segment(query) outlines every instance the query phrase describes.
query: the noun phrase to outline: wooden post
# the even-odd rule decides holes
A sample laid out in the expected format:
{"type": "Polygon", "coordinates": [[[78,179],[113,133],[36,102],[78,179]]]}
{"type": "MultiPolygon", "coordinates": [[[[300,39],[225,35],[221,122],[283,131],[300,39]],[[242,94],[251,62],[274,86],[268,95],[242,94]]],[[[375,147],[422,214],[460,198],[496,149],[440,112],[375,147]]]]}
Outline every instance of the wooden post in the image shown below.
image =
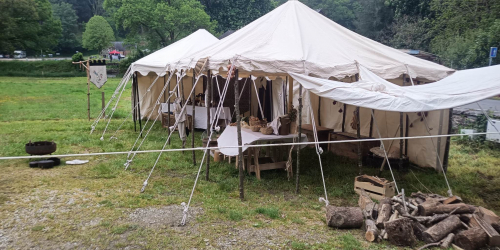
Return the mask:
{"type": "Polygon", "coordinates": [[[344,132],[345,132],[345,127],[346,111],[347,106],[344,102],[343,106],[343,110],[342,125],[341,131],[344,132]]]}
{"type": "MultiPolygon", "coordinates": [[[[400,139],[400,143],[399,162],[399,169],[400,171],[403,170],[403,155],[404,139],[400,139]]],[[[404,113],[402,112],[400,112],[400,137],[402,138],[404,135],[404,113]]]]}
{"type": "Polygon", "coordinates": [[[132,94],[133,98],[132,102],[133,108],[133,114],[134,128],[134,132],[138,131],[137,130],[136,128],[137,112],[136,92],[135,91],[136,86],[135,85],[135,81],[133,78],[132,89],[132,94]]]}
{"type": "Polygon", "coordinates": [[[405,137],[408,137],[405,140],[405,155],[408,156],[408,144],[409,128],[409,117],[407,113],[406,118],[405,133],[405,137]]]}
{"type": "Polygon", "coordinates": [[[102,109],[103,115],[101,116],[105,117],[105,92],[101,92],[102,94],[102,109]]]}
{"type": "MultiPolygon", "coordinates": [[[[211,118],[210,119],[211,113],[211,92],[212,78],[211,73],[209,70],[207,76],[208,77],[207,82],[206,97],[205,95],[206,100],[207,108],[206,106],[207,118],[207,128],[206,133],[208,138],[207,141],[207,146],[209,146],[211,140],[210,136],[211,118]]],[[[206,154],[207,159],[206,160],[206,175],[205,180],[208,181],[209,179],[210,158],[210,150],[207,149],[206,154]]]]}
{"type": "Polygon", "coordinates": [[[89,122],[91,118],[90,115],[90,68],[90,60],[87,60],[87,67],[86,71],[87,75],[87,87],[88,91],[87,95],[88,103],[88,118],[89,122]]]}
{"type": "MultiPolygon", "coordinates": [[[[359,140],[357,144],[358,161],[359,175],[362,175],[362,154],[361,143],[359,140]]],[[[356,111],[355,111],[357,123],[356,122],[357,132],[357,138],[360,139],[361,139],[360,128],[360,108],[358,107],[356,107],[356,111]]],[[[355,77],[356,81],[360,80],[359,79],[359,74],[356,74],[355,77]]]]}
{"type": "Polygon", "coordinates": [[[137,74],[134,74],[134,78],[136,86],[135,90],[137,103],[137,107],[138,119],[140,130],[140,135],[142,138],[142,119],[140,107],[140,101],[139,92],[138,81],[137,74]]]}
{"type": "Polygon", "coordinates": [[[318,98],[318,126],[321,126],[321,103],[322,99],[320,95],[318,98]]]}
{"type": "MultiPolygon", "coordinates": [[[[447,172],[449,156],[450,142],[450,137],[448,136],[446,140],[445,150],[444,154],[443,165],[443,169],[445,173],[447,172]]],[[[453,112],[453,108],[451,108],[450,110],[449,108],[448,126],[447,134],[450,134],[452,130],[452,122],[453,112]]]]}
{"type": "MultiPolygon", "coordinates": [[[[302,127],[301,129],[302,123],[302,85],[299,84],[299,93],[298,106],[299,104],[298,111],[298,117],[297,115],[298,121],[298,142],[301,142],[301,137],[302,127]]],[[[298,146],[297,149],[297,154],[296,173],[296,194],[300,193],[299,192],[299,185],[300,161],[300,146],[298,146]]],[[[310,114],[313,115],[315,114],[310,114]]]]}
{"type": "Polygon", "coordinates": [[[239,73],[237,69],[235,69],[234,84],[235,106],[236,120],[237,126],[238,146],[240,146],[238,149],[238,158],[239,180],[239,195],[241,200],[243,201],[244,199],[244,180],[243,159],[243,155],[241,146],[242,146],[241,124],[241,119],[239,107],[239,73]]]}
{"type": "MultiPolygon", "coordinates": [[[[196,94],[194,90],[193,90],[193,93],[191,97],[192,107],[192,132],[191,130],[192,140],[191,145],[193,149],[195,146],[195,106],[196,108],[195,101],[195,96],[196,94]]],[[[193,165],[196,165],[196,151],[194,150],[192,151],[193,165]]],[[[195,71],[193,68],[193,79],[192,77],[193,89],[194,89],[196,81],[195,71]]]]}
{"type": "MultiPolygon", "coordinates": [[[[171,131],[170,130],[170,118],[171,114],[170,103],[171,102],[169,98],[167,105],[167,110],[168,114],[167,125],[168,126],[167,130],[168,136],[171,136],[170,135],[171,131]]],[[[171,80],[166,84],[168,85],[167,89],[170,97],[171,85],[171,80]]],[[[170,137],[169,137],[168,138],[168,145],[170,145],[170,137]]],[[[169,75],[171,74],[173,73],[169,73],[169,75]]],[[[170,79],[170,76],[169,77],[170,79]]]]}

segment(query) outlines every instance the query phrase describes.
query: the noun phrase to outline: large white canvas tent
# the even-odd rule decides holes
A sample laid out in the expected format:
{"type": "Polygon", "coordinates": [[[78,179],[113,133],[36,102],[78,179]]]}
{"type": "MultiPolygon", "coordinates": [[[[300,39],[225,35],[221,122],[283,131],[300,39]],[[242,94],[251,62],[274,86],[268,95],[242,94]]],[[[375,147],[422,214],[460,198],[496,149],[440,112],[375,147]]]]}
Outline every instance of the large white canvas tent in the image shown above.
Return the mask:
{"type": "MultiPolygon", "coordinates": [[[[203,28],[188,36],[141,59],[131,65],[131,73],[137,73],[138,96],[143,97],[139,102],[141,116],[145,118],[149,114],[156,114],[161,105],[156,105],[156,101],[160,95],[165,84],[169,77],[166,72],[172,68],[167,66],[175,66],[180,59],[187,57],[196,58],[189,55],[208,47],[219,40],[203,28]],[[146,94],[147,90],[158,76],[160,77],[150,90],[150,93],[146,94]]],[[[187,76],[182,79],[184,86],[184,97],[188,96],[192,86],[192,76],[187,76]]],[[[171,91],[177,83],[177,76],[171,77],[171,91]]],[[[195,93],[203,92],[203,84],[198,84],[195,93]]],[[[164,96],[168,96],[168,90],[164,96]]]]}
{"type": "MultiPolygon", "coordinates": [[[[288,110],[292,103],[297,107],[298,91],[298,84],[293,81],[288,72],[318,77],[325,79],[335,79],[345,82],[355,82],[359,72],[358,65],[363,66],[380,77],[400,86],[411,85],[410,77],[417,85],[439,80],[452,74],[454,70],[407,54],[364,37],[337,24],[296,0],[290,0],[281,6],[237,31],[230,36],[194,54],[183,59],[174,66],[178,70],[187,70],[195,67],[197,58],[208,58],[208,69],[214,74],[224,75],[229,63],[234,64],[239,71],[239,77],[266,77],[273,80],[272,85],[278,84],[273,88],[273,107],[274,101],[288,99],[288,110]],[[285,88],[280,84],[291,83],[285,88]]],[[[313,94],[304,96],[305,103],[312,102],[313,115],[306,108],[303,112],[303,123],[311,123],[310,117],[314,115],[320,126],[332,128],[337,132],[357,133],[349,124],[353,118],[356,107],[325,99],[313,94]]],[[[446,159],[447,143],[438,139],[433,142],[429,139],[414,139],[404,144],[404,149],[411,162],[421,166],[439,169],[439,159],[446,159]]],[[[432,111],[427,115],[428,129],[416,113],[403,113],[405,118],[402,126],[405,136],[447,134],[449,131],[449,119],[451,112],[447,110],[432,111]]],[[[375,115],[382,137],[393,137],[400,130],[400,113],[396,112],[377,111],[375,115]]],[[[371,109],[360,108],[360,132],[362,136],[374,137],[371,109]]],[[[400,152],[399,142],[390,147],[391,141],[384,141],[394,154],[400,152]]],[[[252,115],[258,115],[255,91],[252,95],[252,115]]],[[[278,115],[275,111],[274,118],[278,115]]]]}

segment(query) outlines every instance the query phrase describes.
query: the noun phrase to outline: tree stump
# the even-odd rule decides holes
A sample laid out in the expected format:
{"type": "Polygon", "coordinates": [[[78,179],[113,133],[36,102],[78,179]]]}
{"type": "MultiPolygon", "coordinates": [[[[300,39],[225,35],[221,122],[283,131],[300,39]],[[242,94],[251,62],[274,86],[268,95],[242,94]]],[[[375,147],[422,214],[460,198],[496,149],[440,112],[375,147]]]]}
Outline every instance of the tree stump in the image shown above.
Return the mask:
{"type": "Polygon", "coordinates": [[[366,219],[368,220],[365,220],[366,233],[365,234],[365,239],[370,242],[376,241],[377,237],[378,239],[379,231],[374,221],[372,220],[366,219]]]}
{"type": "Polygon", "coordinates": [[[361,228],[363,224],[364,219],[362,210],[358,207],[337,207],[328,205],[326,208],[326,221],[328,226],[338,228],[361,228]]]}
{"type": "Polygon", "coordinates": [[[426,243],[432,243],[440,241],[442,239],[452,232],[461,227],[462,227],[462,223],[458,216],[454,215],[450,216],[444,220],[438,223],[426,230],[423,234],[423,238],[426,243]]]}
{"type": "Polygon", "coordinates": [[[473,250],[478,249],[485,246],[487,244],[488,236],[485,231],[481,228],[470,228],[472,229],[465,230],[457,234],[454,239],[454,244],[464,249],[465,250],[473,250]]]}
{"type": "Polygon", "coordinates": [[[412,220],[408,218],[402,217],[404,218],[397,219],[389,222],[385,222],[384,225],[386,231],[390,242],[395,245],[402,246],[412,246],[416,243],[416,239],[413,230],[412,224],[412,220]]]}

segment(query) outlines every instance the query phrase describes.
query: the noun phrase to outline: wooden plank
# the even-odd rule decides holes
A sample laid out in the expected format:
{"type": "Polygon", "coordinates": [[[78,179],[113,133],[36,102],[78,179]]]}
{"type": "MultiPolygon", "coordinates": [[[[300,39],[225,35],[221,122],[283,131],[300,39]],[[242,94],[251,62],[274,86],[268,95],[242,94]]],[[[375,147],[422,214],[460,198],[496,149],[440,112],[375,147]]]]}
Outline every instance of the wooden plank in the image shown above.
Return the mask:
{"type": "Polygon", "coordinates": [[[473,214],[473,217],[481,228],[488,234],[488,245],[491,246],[500,246],[500,235],[490,224],[486,223],[483,219],[479,218],[479,216],[475,214],[473,214]]]}
{"type": "Polygon", "coordinates": [[[365,182],[355,182],[355,188],[361,188],[369,191],[376,192],[380,194],[384,194],[385,193],[385,189],[383,187],[379,187],[372,184],[373,183],[365,182]]]}
{"type": "MultiPolygon", "coordinates": [[[[376,194],[369,192],[367,192],[370,197],[372,198],[380,201],[387,197],[385,197],[381,195],[376,194]]],[[[361,190],[363,189],[358,188],[354,190],[356,191],[355,192],[359,194],[361,194],[361,190]]],[[[367,191],[366,189],[365,191],[367,191]]]]}

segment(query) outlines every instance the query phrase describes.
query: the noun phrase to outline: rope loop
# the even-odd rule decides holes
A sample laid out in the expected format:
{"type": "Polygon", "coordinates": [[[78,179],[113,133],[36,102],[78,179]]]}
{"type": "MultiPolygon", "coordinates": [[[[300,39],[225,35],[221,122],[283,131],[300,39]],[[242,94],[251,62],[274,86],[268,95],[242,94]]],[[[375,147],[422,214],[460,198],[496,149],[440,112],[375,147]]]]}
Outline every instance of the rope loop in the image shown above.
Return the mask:
{"type": "Polygon", "coordinates": [[[329,205],[329,201],[322,197],[319,197],[319,202],[322,203],[324,202],[326,207],[327,206],[329,205]]]}

